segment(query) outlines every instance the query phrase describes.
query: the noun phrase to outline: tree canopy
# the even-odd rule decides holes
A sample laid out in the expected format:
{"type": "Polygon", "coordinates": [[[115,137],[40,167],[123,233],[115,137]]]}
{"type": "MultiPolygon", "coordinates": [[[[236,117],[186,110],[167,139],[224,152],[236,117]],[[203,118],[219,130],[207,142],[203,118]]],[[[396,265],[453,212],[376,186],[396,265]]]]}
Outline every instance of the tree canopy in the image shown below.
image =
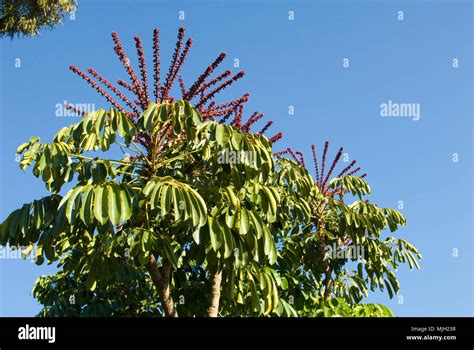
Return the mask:
{"type": "Polygon", "coordinates": [[[34,36],[38,34],[43,27],[52,28],[63,21],[64,15],[76,10],[76,2],[73,0],[1,0],[0,5],[0,36],[8,36],[12,38],[16,36],[34,36]]]}
{"type": "Polygon", "coordinates": [[[135,37],[141,77],[135,73],[117,35],[113,33],[114,49],[130,78],[130,84],[119,79],[118,84],[135,96],[129,97],[94,70],[88,69],[88,75],[72,65],[73,70],[109,101],[112,108],[84,114],[79,122],[59,130],[50,144],[33,137],[18,148],[21,169],[31,168],[33,175],[42,180],[50,195],[24,205],[10,214],[0,226],[0,244],[25,247],[24,254],[34,252],[36,263],[58,263],[59,271],[55,275],[39,277],[33,292],[43,306],[41,316],[133,316],[137,315],[176,316],[392,316],[391,310],[382,305],[362,303],[369,291],[386,290],[391,298],[400,290],[395,274],[399,264],[407,262],[411,268],[418,267],[419,252],[405,240],[383,234],[387,229],[393,232],[406,223],[404,217],[396,210],[380,207],[369,202],[370,187],[353,162],[332,177],[342,153],[342,147],[326,172],[327,142],[319,162],[314,145],[315,179],[307,169],[302,153],[290,149],[274,153],[273,145],[283,134],[278,133],[268,139],[264,134],[273,123],[268,121],[258,133],[250,130],[264,116],[257,112],[243,122],[243,108],[249,95],[221,104],[214,99],[217,94],[243,76],[226,71],[212,79],[212,74],[225,57],[222,52],[188,89],[179,73],[193,41],[184,41],[184,29],[179,29],[177,44],[168,72],[162,84],[160,79],[159,30],[154,31],[153,81],[150,87],[141,40],[135,37]],[[180,84],[181,100],[171,97],[175,80],[180,84]],[[121,102],[113,98],[106,89],[116,95],[121,102]]]}

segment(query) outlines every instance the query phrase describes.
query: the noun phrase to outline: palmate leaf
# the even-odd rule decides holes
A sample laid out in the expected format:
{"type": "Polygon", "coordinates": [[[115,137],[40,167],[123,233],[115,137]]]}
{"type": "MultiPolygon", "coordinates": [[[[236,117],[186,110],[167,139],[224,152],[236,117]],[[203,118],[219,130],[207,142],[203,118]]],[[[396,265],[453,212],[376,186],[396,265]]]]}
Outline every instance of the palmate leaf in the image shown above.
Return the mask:
{"type": "Polygon", "coordinates": [[[191,140],[194,132],[193,130],[196,126],[202,123],[202,118],[194,108],[190,105],[188,101],[180,100],[172,103],[165,102],[160,104],[152,103],[148,107],[138,118],[138,125],[141,130],[150,132],[152,134],[159,132],[168,125],[174,136],[179,136],[183,131],[191,140]]]}
{"type": "Polygon", "coordinates": [[[205,202],[198,192],[189,185],[183,182],[178,181],[168,175],[164,177],[154,177],[143,187],[142,194],[147,200],[148,205],[151,210],[159,210],[163,216],[172,213],[175,221],[192,219],[191,220],[194,227],[200,227],[206,224],[207,218],[207,207],[205,202]]]}
{"type": "Polygon", "coordinates": [[[92,183],[85,185],[79,185],[70,190],[62,200],[58,206],[66,206],[66,218],[71,225],[79,218],[86,226],[92,226],[97,222],[104,226],[108,222],[114,225],[129,220],[132,214],[132,207],[133,195],[129,186],[108,181],[98,185],[92,183]]]}
{"type": "MultiPolygon", "coordinates": [[[[242,284],[242,290],[246,290],[246,292],[242,294],[242,303],[245,303],[245,299],[248,300],[253,315],[267,315],[273,312],[276,312],[281,301],[280,297],[279,286],[281,283],[280,275],[273,269],[267,266],[263,267],[259,267],[257,263],[252,263],[236,271],[237,280],[242,284]]],[[[289,314],[292,311],[288,310],[289,314]]]]}
{"type": "Polygon", "coordinates": [[[360,199],[365,195],[369,195],[371,191],[369,186],[362,177],[348,176],[347,174],[346,176],[333,178],[328,184],[328,188],[333,189],[340,189],[341,193],[348,192],[355,196],[357,195],[360,199]]]}
{"type": "Polygon", "coordinates": [[[45,232],[54,221],[62,197],[58,195],[54,194],[37,200],[30,204],[24,204],[21,208],[14,211],[7,217],[5,221],[0,224],[0,244],[5,246],[8,242],[12,246],[19,245],[26,245],[37,242],[41,233],[45,232]]]}

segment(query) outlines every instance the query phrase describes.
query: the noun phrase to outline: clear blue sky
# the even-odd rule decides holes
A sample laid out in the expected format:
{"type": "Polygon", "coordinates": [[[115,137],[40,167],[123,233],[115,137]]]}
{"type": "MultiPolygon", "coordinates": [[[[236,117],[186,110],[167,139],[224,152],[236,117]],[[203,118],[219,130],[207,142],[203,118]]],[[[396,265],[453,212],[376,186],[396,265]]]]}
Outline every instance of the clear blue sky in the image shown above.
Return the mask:
{"type": "MultiPolygon", "coordinates": [[[[134,61],[133,35],[141,35],[150,66],[152,29],[161,28],[163,61],[169,62],[179,25],[184,26],[195,41],[185,69],[185,81],[191,81],[224,49],[229,55],[222,68],[231,68],[236,57],[248,75],[229,91],[236,96],[246,91],[251,92],[250,109],[260,111],[275,122],[272,130],[284,132],[285,138],[276,145],[277,150],[289,147],[305,151],[309,164],[311,143],[321,145],[330,139],[332,152],[343,145],[351,160],[356,159],[369,174],[367,179],[373,190],[372,201],[381,206],[396,208],[398,201],[403,200],[408,226],[397,233],[416,245],[424,257],[419,272],[401,268],[399,274],[403,304],[379,293],[368,300],[386,303],[399,316],[473,316],[472,122],[473,110],[473,4],[469,1],[250,1],[101,1],[81,0],[74,22],[66,18],[64,25],[32,39],[0,39],[1,56],[0,119],[0,221],[23,203],[47,194],[42,184],[28,172],[23,174],[15,162],[15,148],[33,135],[49,141],[57,130],[78,120],[72,117],[62,118],[55,117],[55,106],[65,100],[75,103],[95,103],[97,108],[109,106],[88,85],[67,69],[71,63],[83,69],[92,67],[114,81],[127,76],[112,50],[111,31],[117,31],[134,61]],[[422,117],[417,122],[407,118],[381,118],[380,103],[389,102],[420,103],[422,117]],[[350,58],[350,67],[343,69],[342,58],[350,58]],[[459,58],[459,68],[452,68],[452,58],[459,58]],[[185,21],[178,20],[179,10],[185,10],[185,21]],[[295,20],[288,21],[288,11],[295,11],[295,20]],[[295,115],[288,115],[288,105],[294,105],[295,115]],[[404,21],[397,21],[399,10],[404,11],[404,21]],[[15,68],[15,58],[21,59],[21,68],[15,68]],[[452,161],[453,152],[459,155],[458,163],[452,161]],[[458,248],[458,257],[453,257],[454,248],[458,248]]],[[[0,316],[34,315],[40,307],[30,294],[37,276],[55,271],[52,266],[38,267],[28,261],[2,259],[0,263],[0,316]]]]}

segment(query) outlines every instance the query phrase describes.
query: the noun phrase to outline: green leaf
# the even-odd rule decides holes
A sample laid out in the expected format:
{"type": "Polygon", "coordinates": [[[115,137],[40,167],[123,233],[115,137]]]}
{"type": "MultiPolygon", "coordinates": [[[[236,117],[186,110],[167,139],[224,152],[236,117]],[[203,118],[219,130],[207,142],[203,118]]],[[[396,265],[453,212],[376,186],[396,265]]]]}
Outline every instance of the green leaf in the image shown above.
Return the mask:
{"type": "Polygon", "coordinates": [[[232,145],[235,150],[241,150],[242,148],[242,146],[243,134],[236,130],[233,130],[231,139],[231,143],[232,145]]]}
{"type": "Polygon", "coordinates": [[[30,215],[29,216],[30,208],[30,204],[24,204],[22,208],[21,219],[20,224],[21,222],[21,231],[23,234],[27,234],[25,233],[28,232],[29,219],[30,215]]]}
{"type": "Polygon", "coordinates": [[[131,197],[129,191],[126,186],[121,186],[120,191],[120,213],[122,222],[125,222],[130,219],[132,212],[132,202],[131,197]]]}
{"type": "Polygon", "coordinates": [[[253,226],[257,234],[257,239],[260,239],[263,235],[264,231],[262,225],[263,223],[259,220],[258,213],[256,214],[251,210],[248,211],[253,222],[253,226]]]}
{"type": "Polygon", "coordinates": [[[192,194],[193,192],[194,197],[197,201],[199,206],[200,214],[200,220],[199,225],[201,226],[205,225],[205,224],[207,220],[207,207],[205,202],[201,195],[193,189],[191,189],[192,194]]]}
{"type": "Polygon", "coordinates": [[[100,162],[101,163],[97,163],[92,167],[91,171],[93,179],[93,182],[98,184],[103,182],[106,178],[108,174],[106,166],[104,163],[100,162]]]}
{"type": "Polygon", "coordinates": [[[191,217],[193,224],[194,227],[198,226],[200,221],[200,216],[201,214],[199,209],[199,205],[196,198],[194,198],[194,194],[189,191],[183,191],[183,194],[186,200],[187,205],[186,206],[186,210],[188,214],[191,217]]]}
{"type": "Polygon", "coordinates": [[[391,300],[393,298],[394,294],[391,287],[389,282],[386,280],[384,280],[385,284],[385,285],[387,288],[388,293],[391,300]]]}
{"type": "Polygon", "coordinates": [[[104,186],[100,185],[95,188],[94,193],[94,215],[97,220],[98,221],[103,225],[107,222],[107,218],[103,216],[104,208],[106,208],[106,204],[103,201],[104,186]]]}
{"type": "Polygon", "coordinates": [[[96,280],[93,278],[88,278],[86,281],[86,288],[91,291],[94,291],[96,288],[97,284],[97,280],[96,280]]]}
{"type": "Polygon", "coordinates": [[[223,124],[217,124],[216,129],[216,140],[219,145],[224,146],[228,144],[230,134],[228,128],[227,130],[227,126],[223,124]]]}
{"type": "Polygon", "coordinates": [[[18,147],[16,152],[17,154],[21,154],[22,152],[28,148],[29,144],[30,143],[24,143],[18,147]]]}
{"type": "Polygon", "coordinates": [[[68,199],[66,209],[66,217],[71,224],[74,222],[75,214],[73,218],[73,209],[77,212],[79,207],[80,197],[78,197],[81,193],[84,187],[85,186],[76,186],[71,192],[68,199]]]}
{"type": "Polygon", "coordinates": [[[93,194],[94,196],[93,186],[89,185],[86,185],[84,191],[83,200],[80,212],[80,216],[85,225],[91,225],[93,222],[93,206],[92,208],[93,202],[93,194]]]}
{"type": "Polygon", "coordinates": [[[46,258],[50,261],[54,261],[55,257],[55,252],[54,248],[51,244],[47,244],[43,247],[46,258]]]}
{"type": "Polygon", "coordinates": [[[276,215],[277,211],[277,202],[273,195],[273,194],[267,186],[262,186],[263,189],[266,194],[270,204],[270,206],[269,211],[271,208],[271,212],[273,216],[276,215]]]}
{"type": "Polygon", "coordinates": [[[233,228],[234,228],[236,217],[236,215],[235,214],[231,214],[231,210],[229,209],[228,209],[225,214],[225,221],[227,226],[232,229],[233,228]]]}
{"type": "Polygon", "coordinates": [[[244,208],[242,208],[240,212],[240,229],[239,233],[242,235],[246,235],[249,230],[250,225],[249,220],[248,214],[246,209],[244,208]]]}
{"type": "Polygon", "coordinates": [[[145,129],[150,131],[151,129],[151,123],[153,118],[152,114],[153,115],[157,107],[157,105],[153,103],[148,106],[148,108],[143,113],[140,118],[142,118],[143,126],[145,129]]]}
{"type": "Polygon", "coordinates": [[[107,188],[108,206],[107,204],[108,214],[109,218],[112,224],[115,226],[120,222],[120,193],[118,187],[115,183],[111,183],[107,188]]]}
{"type": "Polygon", "coordinates": [[[154,180],[150,180],[145,186],[142,191],[145,197],[148,197],[150,193],[154,188],[156,183],[154,180]]]}
{"type": "Polygon", "coordinates": [[[221,246],[223,242],[223,237],[221,229],[216,218],[214,217],[209,216],[208,219],[209,230],[210,236],[211,245],[213,249],[213,250],[217,252],[221,246]]]}
{"type": "Polygon", "coordinates": [[[160,106],[159,117],[160,122],[164,123],[169,120],[169,105],[167,104],[163,104],[160,106]]]}
{"type": "Polygon", "coordinates": [[[259,299],[257,290],[255,282],[253,279],[253,278],[249,273],[249,279],[248,281],[251,294],[251,303],[253,310],[253,311],[257,311],[259,308],[259,299]]]}
{"type": "Polygon", "coordinates": [[[272,236],[267,228],[265,226],[264,233],[264,253],[268,256],[269,262],[272,265],[276,262],[277,258],[277,252],[275,243],[272,236]]]}
{"type": "Polygon", "coordinates": [[[234,190],[232,186],[227,186],[225,189],[225,191],[229,199],[231,204],[235,207],[238,207],[240,203],[239,204],[239,200],[236,195],[235,196],[234,190]]]}
{"type": "Polygon", "coordinates": [[[159,197],[162,190],[162,185],[161,183],[157,183],[151,192],[151,194],[149,202],[151,206],[152,209],[159,207],[159,197]]]}
{"type": "Polygon", "coordinates": [[[182,198],[180,189],[177,187],[172,187],[173,206],[174,216],[174,220],[178,222],[181,218],[181,214],[182,198]]]}
{"type": "Polygon", "coordinates": [[[163,188],[161,195],[160,204],[163,215],[165,215],[170,211],[171,203],[171,195],[172,187],[164,183],[163,188]]]}
{"type": "Polygon", "coordinates": [[[220,225],[221,228],[223,233],[224,241],[224,259],[225,259],[231,256],[234,250],[234,246],[235,246],[233,237],[230,229],[225,225],[220,225]]]}

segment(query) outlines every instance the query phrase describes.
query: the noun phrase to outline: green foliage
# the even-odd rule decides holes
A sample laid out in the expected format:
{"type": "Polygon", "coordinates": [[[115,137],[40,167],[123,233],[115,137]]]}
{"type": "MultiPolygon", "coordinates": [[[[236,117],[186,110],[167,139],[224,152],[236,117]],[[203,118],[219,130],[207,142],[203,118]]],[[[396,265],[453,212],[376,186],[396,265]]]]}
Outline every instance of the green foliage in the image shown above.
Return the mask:
{"type": "MultiPolygon", "coordinates": [[[[231,290],[238,287],[239,277],[245,275],[239,270],[254,263],[263,266],[274,264],[277,258],[277,249],[268,225],[276,220],[280,197],[278,191],[272,187],[274,168],[269,141],[262,136],[242,133],[235,128],[210,121],[205,122],[188,102],[180,101],[175,103],[153,104],[135,120],[115,110],[92,112],[78,123],[62,129],[56,135],[53,143],[41,143],[38,138],[32,138],[16,150],[22,155],[20,166],[23,170],[30,166],[34,175],[43,181],[51,196],[24,206],[11,214],[0,227],[2,245],[29,245],[36,249],[37,263],[58,261],[62,271],[58,278],[75,275],[89,291],[95,291],[102,281],[107,286],[119,269],[123,259],[130,259],[137,267],[146,268],[152,256],[156,256],[160,264],[171,263],[176,276],[194,265],[203,268],[207,277],[222,270],[226,276],[222,287],[231,290]],[[90,152],[108,152],[113,145],[125,148],[136,156],[114,160],[90,156],[90,152]],[[237,152],[252,156],[241,162],[227,162],[222,155],[227,152],[237,152]],[[64,185],[69,182],[77,182],[64,196],[59,195],[64,185]],[[147,135],[145,145],[135,142],[138,134],[147,135]]],[[[266,304],[265,313],[276,308],[277,294],[275,285],[259,283],[268,298],[273,292],[273,304],[266,304]]],[[[243,298],[238,292],[234,298],[243,298]]],[[[191,278],[184,273],[184,280],[191,278]]]]}
{"type": "Polygon", "coordinates": [[[91,292],[86,286],[87,279],[86,275],[77,276],[61,272],[51,276],[43,276],[38,279],[33,290],[33,294],[43,306],[43,310],[37,315],[41,317],[62,317],[121,316],[131,317],[136,316],[159,316],[162,312],[153,285],[145,271],[123,264],[116,273],[114,283],[102,284],[91,292]]]}
{"type": "MultiPolygon", "coordinates": [[[[389,236],[383,239],[382,234],[387,229],[393,232],[406,224],[405,218],[397,211],[389,208],[381,208],[369,202],[363,198],[370,193],[370,187],[361,177],[345,176],[331,181],[328,187],[343,195],[335,196],[322,194],[315,185],[306,201],[311,204],[311,214],[310,218],[281,235],[277,240],[282,247],[277,265],[282,274],[288,281],[289,287],[282,295],[285,299],[291,298],[301,315],[326,315],[325,307],[331,307],[326,303],[337,300],[337,310],[326,313],[345,316],[354,315],[388,315],[385,309],[377,306],[364,306],[360,303],[370,290],[386,290],[391,299],[398,291],[400,286],[395,274],[400,263],[408,262],[411,268],[419,268],[417,260],[421,258],[420,253],[406,241],[389,236]],[[344,194],[354,195],[356,199],[352,204],[346,204],[344,194]],[[349,305],[341,308],[341,302],[349,305]]],[[[289,177],[288,185],[295,186],[289,177]]],[[[283,160],[284,165],[293,161],[283,160]]]]}
{"type": "Polygon", "coordinates": [[[61,23],[65,14],[76,10],[76,2],[73,0],[1,0],[0,15],[1,15],[0,26],[0,36],[8,36],[12,38],[16,35],[19,36],[33,36],[37,35],[42,27],[54,28],[57,24],[61,23]]]}
{"type": "Polygon", "coordinates": [[[379,304],[366,304],[362,303],[355,305],[350,305],[342,298],[334,298],[326,300],[315,300],[316,306],[304,311],[304,315],[308,317],[392,317],[394,316],[390,309],[383,305],[379,304]]]}
{"type": "Polygon", "coordinates": [[[213,276],[221,275],[219,315],[224,316],[341,316],[346,317],[393,316],[385,306],[361,303],[369,291],[386,290],[391,298],[399,291],[399,285],[395,273],[400,264],[407,263],[412,268],[418,268],[419,252],[405,240],[393,237],[382,237],[387,229],[393,232],[406,223],[404,217],[394,209],[376,207],[364,198],[370,194],[370,187],[361,177],[345,176],[331,180],[328,186],[336,195],[324,195],[306,169],[290,159],[273,159],[271,145],[264,136],[242,132],[231,126],[203,120],[197,111],[186,101],[150,105],[147,110],[135,119],[115,110],[92,112],[74,125],[61,129],[50,143],[41,143],[37,137],[18,147],[21,169],[31,168],[34,176],[41,179],[51,194],[13,211],[0,226],[1,245],[24,246],[34,252],[37,264],[56,262],[61,270],[55,275],[39,278],[33,293],[43,305],[42,316],[72,315],[77,316],[102,315],[164,315],[167,311],[152,267],[155,263],[161,273],[170,273],[166,280],[179,316],[206,316],[213,276]],[[363,249],[363,256],[356,259],[350,256],[328,257],[327,246],[346,246],[350,243],[363,249]],[[104,155],[117,154],[119,150],[135,154],[107,160],[104,155]],[[356,200],[348,205],[346,194],[356,200]],[[62,189],[68,183],[69,190],[62,189]]]}

